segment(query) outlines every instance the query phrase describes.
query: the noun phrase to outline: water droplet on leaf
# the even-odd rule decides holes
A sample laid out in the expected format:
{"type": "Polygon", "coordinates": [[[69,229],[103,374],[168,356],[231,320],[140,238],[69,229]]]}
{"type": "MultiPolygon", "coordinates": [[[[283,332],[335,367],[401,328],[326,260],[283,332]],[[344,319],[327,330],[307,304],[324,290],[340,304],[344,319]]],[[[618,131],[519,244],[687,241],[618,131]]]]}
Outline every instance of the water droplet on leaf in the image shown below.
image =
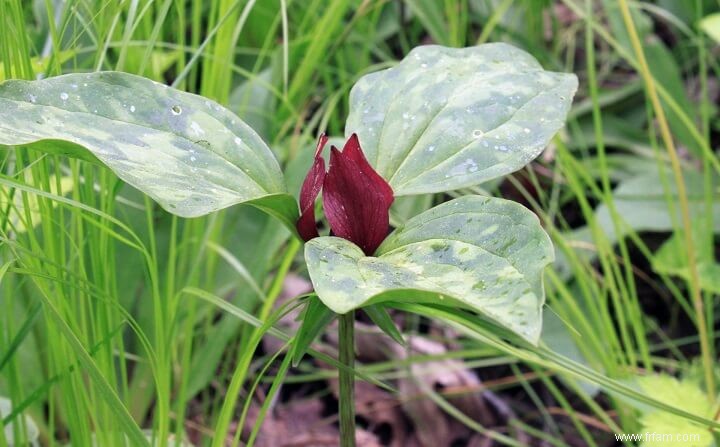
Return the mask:
{"type": "Polygon", "coordinates": [[[197,136],[204,134],[205,132],[202,128],[197,122],[193,121],[191,123],[191,130],[194,135],[199,135],[197,136]]]}

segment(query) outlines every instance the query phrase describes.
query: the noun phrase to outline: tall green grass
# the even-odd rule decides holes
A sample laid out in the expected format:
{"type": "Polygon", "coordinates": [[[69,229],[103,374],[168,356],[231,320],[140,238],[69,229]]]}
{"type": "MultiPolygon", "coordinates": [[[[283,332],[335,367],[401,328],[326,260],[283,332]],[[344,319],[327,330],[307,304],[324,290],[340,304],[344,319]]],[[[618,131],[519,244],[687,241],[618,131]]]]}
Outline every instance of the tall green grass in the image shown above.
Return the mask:
{"type": "MultiPolygon", "coordinates": [[[[525,391],[549,433],[518,420],[515,427],[554,445],[567,445],[562,433],[568,425],[586,445],[601,445],[588,427],[588,417],[616,432],[640,430],[637,414],[626,405],[628,397],[689,419],[693,416],[636,392],[631,379],[661,369],[675,372],[687,369],[698,352],[703,360],[701,379],[710,399],[714,399],[717,292],[703,287],[698,271],[702,244],[712,245],[717,216],[719,160],[709,138],[718,119],[708,99],[709,80],[719,73],[713,45],[697,28],[697,20],[719,8],[710,2],[638,2],[446,0],[369,1],[108,0],[0,0],[0,79],[52,76],[70,72],[115,69],[139,74],[221,101],[258,129],[287,169],[290,189],[297,190],[317,131],[342,134],[349,88],[360,75],[391,65],[412,47],[430,41],[455,47],[503,39],[525,48],[550,69],[577,72],[582,86],[567,127],[538,164],[508,179],[502,189],[495,183],[480,191],[521,199],[541,217],[561,256],[546,278],[549,309],[565,323],[555,336],[572,341],[581,355],[572,360],[556,346],[517,346],[501,341],[489,328],[463,314],[410,305],[397,307],[451,324],[462,333],[467,365],[511,364],[515,388],[525,391]],[[650,269],[656,248],[644,237],[649,228],[684,238],[686,251],[676,254],[690,270],[687,279],[650,269]],[[654,172],[663,188],[661,196],[618,197],[615,188],[636,176],[654,172]],[[687,321],[693,332],[680,339],[670,324],[647,312],[652,307],[664,307],[672,321],[687,321]],[[643,209],[664,209],[670,223],[662,229],[642,219],[643,209]],[[670,48],[647,25],[648,17],[664,25],[677,40],[670,48]],[[688,223],[701,219],[705,225],[699,241],[693,240],[688,223]],[[550,400],[536,396],[535,387],[542,385],[564,416],[550,410],[550,400]],[[601,405],[586,382],[595,382],[610,401],[601,405]],[[700,177],[700,189],[681,191],[688,175],[700,177]],[[689,97],[687,85],[699,85],[698,100],[689,97]],[[637,213],[627,213],[626,201],[635,199],[637,213]]],[[[102,168],[21,148],[0,151],[0,394],[13,400],[15,411],[4,419],[13,426],[16,441],[23,438],[24,411],[39,425],[43,444],[56,446],[72,440],[72,446],[143,444],[146,428],[157,445],[171,445],[169,437],[184,438],[189,426],[202,435],[202,445],[240,444],[241,437],[230,427],[246,418],[252,386],[270,383],[273,394],[283,381],[323,381],[328,375],[307,365],[302,373],[288,377],[289,357],[277,352],[254,355],[262,336],[291,337],[270,328],[284,310],[273,311],[286,274],[302,270],[297,245],[280,225],[243,206],[189,221],[170,216],[102,168]]],[[[426,396],[453,418],[504,445],[516,445],[510,437],[479,425],[430,389],[426,396]]],[[[403,362],[355,366],[365,380],[383,381],[409,374],[403,362]]],[[[396,223],[429,206],[433,198],[405,202],[392,213],[396,223]]],[[[0,430],[0,447],[9,443],[0,430]]],[[[693,418],[710,428],[708,419],[693,418]]]]}

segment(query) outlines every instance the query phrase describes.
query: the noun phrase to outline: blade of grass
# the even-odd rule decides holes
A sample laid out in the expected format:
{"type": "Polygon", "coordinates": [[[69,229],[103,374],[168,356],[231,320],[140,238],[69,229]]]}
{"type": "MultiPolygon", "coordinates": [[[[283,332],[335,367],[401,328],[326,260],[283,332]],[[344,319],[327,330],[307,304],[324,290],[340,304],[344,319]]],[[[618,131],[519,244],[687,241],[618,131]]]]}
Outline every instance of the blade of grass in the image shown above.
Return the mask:
{"type": "Polygon", "coordinates": [[[626,27],[640,67],[640,72],[646,84],[647,92],[655,112],[663,141],[671,161],[672,169],[679,199],[687,253],[687,259],[690,275],[689,286],[693,304],[696,314],[696,319],[700,340],[701,352],[709,398],[714,401],[716,394],[713,355],[713,350],[708,337],[708,331],[703,299],[700,288],[697,264],[696,251],[692,237],[690,215],[685,184],[677,152],[672,135],[656,90],[655,81],[652,77],[626,0],[619,0],[619,4],[626,27]]]}

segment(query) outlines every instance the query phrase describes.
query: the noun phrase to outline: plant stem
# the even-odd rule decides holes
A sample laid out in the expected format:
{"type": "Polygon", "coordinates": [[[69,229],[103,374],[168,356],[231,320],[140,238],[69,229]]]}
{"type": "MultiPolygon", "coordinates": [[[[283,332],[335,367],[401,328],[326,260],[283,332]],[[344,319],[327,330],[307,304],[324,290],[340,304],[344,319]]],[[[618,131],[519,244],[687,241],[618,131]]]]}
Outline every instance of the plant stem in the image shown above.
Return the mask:
{"type": "Polygon", "coordinates": [[[354,372],[353,372],[355,353],[354,352],[354,310],[339,316],[339,362],[346,367],[339,370],[339,410],[341,447],[355,447],[355,414],[354,391],[354,372]]]}

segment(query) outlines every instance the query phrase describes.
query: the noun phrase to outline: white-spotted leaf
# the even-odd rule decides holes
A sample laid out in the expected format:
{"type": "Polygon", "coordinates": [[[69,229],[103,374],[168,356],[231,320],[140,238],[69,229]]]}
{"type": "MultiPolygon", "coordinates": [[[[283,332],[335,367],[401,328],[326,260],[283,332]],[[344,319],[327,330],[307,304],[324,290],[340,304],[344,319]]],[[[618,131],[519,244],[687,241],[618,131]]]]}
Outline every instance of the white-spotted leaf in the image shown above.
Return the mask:
{"type": "Polygon", "coordinates": [[[371,304],[386,301],[420,301],[459,306],[474,310],[532,342],[537,344],[542,322],[541,310],[544,300],[541,271],[553,258],[552,244],[535,215],[517,203],[497,198],[474,196],[466,196],[438,206],[411,219],[392,233],[378,249],[375,257],[365,256],[360,248],[348,241],[334,237],[314,238],[306,244],[305,256],[315,291],[324,304],[337,313],[342,313],[371,304]]]}
{"type": "Polygon", "coordinates": [[[280,168],[270,149],[252,129],[229,111],[213,101],[168,87],[144,78],[119,72],[99,72],[90,74],[72,74],[36,81],[13,80],[0,84],[0,145],[28,145],[36,149],[88,159],[97,159],[111,169],[123,180],[149,195],[169,211],[184,217],[196,217],[239,203],[246,202],[263,208],[293,225],[298,210],[291,196],[287,194],[280,168]]]}
{"type": "Polygon", "coordinates": [[[553,136],[563,125],[577,87],[577,77],[572,74],[545,71],[531,55],[508,44],[495,43],[459,49],[436,46],[415,47],[396,67],[364,76],[354,86],[350,95],[350,113],[346,125],[346,135],[357,133],[368,160],[391,185],[397,196],[447,191],[470,186],[516,171],[538,156],[553,136]]]}
{"type": "MultiPolygon", "coordinates": [[[[672,413],[651,408],[628,399],[628,403],[639,409],[642,413],[639,421],[643,433],[652,433],[639,446],[644,447],[661,447],[669,445],[690,445],[694,447],[708,447],[716,445],[713,441],[713,436],[709,428],[672,413]],[[683,435],[693,441],[674,444],[665,440],[672,439],[679,435],[683,435]]],[[[661,402],[691,414],[712,420],[716,413],[706,393],[697,382],[687,379],[679,380],[675,377],[664,374],[650,375],[637,378],[636,384],[644,394],[649,395],[661,402]]]]}

